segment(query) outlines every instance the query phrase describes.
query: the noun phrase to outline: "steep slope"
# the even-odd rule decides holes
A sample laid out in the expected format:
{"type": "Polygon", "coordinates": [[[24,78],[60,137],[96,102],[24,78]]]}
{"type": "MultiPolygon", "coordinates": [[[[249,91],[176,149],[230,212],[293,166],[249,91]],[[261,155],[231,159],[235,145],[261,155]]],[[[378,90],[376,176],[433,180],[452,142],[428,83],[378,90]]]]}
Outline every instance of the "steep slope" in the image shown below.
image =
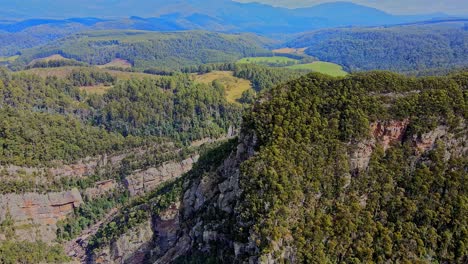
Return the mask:
{"type": "Polygon", "coordinates": [[[14,73],[0,69],[0,263],[64,263],[71,260],[67,256],[85,258],[85,248],[82,244],[99,231],[99,227],[115,216],[120,216],[119,209],[129,205],[141,203],[145,197],[157,199],[173,195],[174,188],[160,187],[168,182],[175,181],[192,168],[198,159],[202,144],[231,136],[240,120],[241,107],[226,102],[223,87],[194,83],[191,76],[183,74],[169,77],[157,76],[150,78],[135,77],[119,80],[119,75],[112,75],[109,71],[86,67],[71,67],[71,71],[43,77],[24,72],[14,73]],[[101,95],[82,92],[80,88],[104,83],[110,87],[101,95]],[[61,245],[66,247],[66,256],[61,245]]]}
{"type": "Polygon", "coordinates": [[[238,144],[219,166],[207,166],[205,170],[192,172],[186,181],[177,223],[172,227],[177,229],[178,238],[167,241],[171,246],[164,252],[156,250],[146,256],[154,263],[275,263],[283,261],[297,263],[356,262],[366,261],[463,263],[467,261],[467,234],[465,228],[468,223],[466,208],[467,191],[465,183],[468,149],[466,145],[468,132],[466,125],[467,112],[466,91],[468,84],[467,73],[447,77],[415,79],[388,73],[377,72],[353,75],[338,79],[312,74],[277,87],[262,99],[245,119],[243,131],[238,144]]]}

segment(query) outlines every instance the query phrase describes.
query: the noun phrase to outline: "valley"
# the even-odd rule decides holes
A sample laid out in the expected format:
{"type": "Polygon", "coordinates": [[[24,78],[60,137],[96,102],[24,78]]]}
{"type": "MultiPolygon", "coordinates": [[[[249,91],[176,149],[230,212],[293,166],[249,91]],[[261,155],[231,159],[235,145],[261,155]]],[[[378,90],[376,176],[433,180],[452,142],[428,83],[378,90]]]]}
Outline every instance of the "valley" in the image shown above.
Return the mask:
{"type": "Polygon", "coordinates": [[[365,7],[362,1],[334,2],[277,1],[221,0],[129,1],[125,0],[79,1],[26,1],[0,3],[0,136],[0,264],[72,263],[95,264],[180,264],[231,263],[235,264],[320,263],[468,263],[468,128],[468,18],[460,13],[468,7],[462,2],[441,5],[430,0],[424,5],[411,0],[404,4],[374,1],[365,7]]]}

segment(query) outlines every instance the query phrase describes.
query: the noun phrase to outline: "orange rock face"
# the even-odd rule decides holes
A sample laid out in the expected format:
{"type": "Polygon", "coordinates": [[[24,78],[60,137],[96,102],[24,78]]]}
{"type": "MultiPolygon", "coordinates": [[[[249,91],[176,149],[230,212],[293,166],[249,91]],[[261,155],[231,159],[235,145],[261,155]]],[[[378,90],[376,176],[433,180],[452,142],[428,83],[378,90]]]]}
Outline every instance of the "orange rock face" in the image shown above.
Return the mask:
{"type": "Polygon", "coordinates": [[[36,240],[35,233],[40,233],[41,239],[47,242],[55,239],[55,232],[50,232],[49,228],[54,228],[57,221],[63,219],[69,214],[73,212],[74,208],[78,207],[84,202],[77,188],[70,191],[57,193],[40,194],[36,193],[16,194],[12,194],[0,195],[0,222],[2,222],[8,213],[17,225],[30,225],[36,229],[29,231],[26,235],[22,233],[22,238],[28,240],[36,240]]]}
{"type": "Polygon", "coordinates": [[[376,140],[379,143],[383,146],[384,150],[387,150],[390,146],[392,144],[396,142],[401,142],[406,131],[406,130],[410,120],[406,119],[402,121],[398,121],[376,122],[371,125],[371,131],[372,135],[376,140]]]}
{"type": "Polygon", "coordinates": [[[400,121],[381,121],[375,122],[370,125],[370,138],[366,140],[359,142],[354,145],[353,149],[350,153],[350,166],[351,170],[357,172],[365,170],[369,164],[370,158],[374,150],[378,145],[382,146],[384,150],[387,150],[391,145],[402,141],[408,126],[410,120],[406,120],[400,121]]]}

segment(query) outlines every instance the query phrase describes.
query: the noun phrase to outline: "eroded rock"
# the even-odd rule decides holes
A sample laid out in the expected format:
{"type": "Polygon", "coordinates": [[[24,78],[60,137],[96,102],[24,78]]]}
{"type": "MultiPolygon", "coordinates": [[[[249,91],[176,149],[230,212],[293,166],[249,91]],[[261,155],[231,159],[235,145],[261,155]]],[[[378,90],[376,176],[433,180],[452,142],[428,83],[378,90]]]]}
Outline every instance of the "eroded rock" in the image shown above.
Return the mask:
{"type": "Polygon", "coordinates": [[[73,212],[74,208],[79,207],[83,202],[80,192],[76,188],[69,191],[44,194],[31,193],[19,194],[12,194],[0,195],[0,222],[4,221],[8,216],[12,218],[16,231],[16,235],[18,239],[31,241],[38,240],[42,240],[46,242],[50,242],[56,238],[55,234],[57,221],[64,219],[68,215],[73,212]]]}

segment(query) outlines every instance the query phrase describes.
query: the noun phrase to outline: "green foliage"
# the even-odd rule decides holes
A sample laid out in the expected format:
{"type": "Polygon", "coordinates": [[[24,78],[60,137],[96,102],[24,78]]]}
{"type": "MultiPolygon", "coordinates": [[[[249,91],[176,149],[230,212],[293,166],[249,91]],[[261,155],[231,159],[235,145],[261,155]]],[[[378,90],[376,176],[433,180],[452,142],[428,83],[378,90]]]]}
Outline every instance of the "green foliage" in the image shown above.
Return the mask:
{"type": "Polygon", "coordinates": [[[59,221],[57,224],[57,241],[70,240],[78,236],[84,230],[94,224],[101,219],[113,208],[128,201],[128,193],[124,192],[114,192],[113,194],[95,199],[87,201],[82,205],[76,209],[72,217],[68,217],[65,221],[59,221]]]}
{"type": "Polygon", "coordinates": [[[12,75],[2,69],[0,83],[0,163],[31,166],[46,165],[55,160],[71,162],[83,157],[107,153],[111,154],[124,149],[144,145],[156,139],[153,137],[170,137],[176,141],[188,142],[207,137],[217,137],[226,133],[231,126],[236,127],[240,122],[241,108],[226,101],[223,88],[218,86],[197,84],[187,75],[179,74],[169,77],[139,80],[135,79],[117,82],[116,78],[106,72],[83,68],[74,70],[64,79],[53,77],[42,78],[22,73],[12,75]],[[82,94],[76,86],[100,85],[116,84],[104,96],[82,94]]]}
{"type": "Polygon", "coordinates": [[[273,56],[271,57],[247,57],[237,61],[239,63],[245,64],[246,63],[258,64],[271,67],[284,67],[294,65],[299,63],[299,60],[280,56],[273,56]]]}
{"type": "Polygon", "coordinates": [[[246,79],[251,81],[253,88],[257,91],[267,90],[272,88],[277,85],[283,83],[287,81],[292,80],[304,75],[311,71],[300,71],[288,69],[280,68],[275,68],[267,67],[259,65],[251,64],[237,64],[234,68],[234,76],[240,78],[246,79]]]}
{"type": "Polygon", "coordinates": [[[40,263],[64,263],[70,261],[70,258],[66,256],[61,245],[57,245],[49,246],[43,242],[32,242],[22,241],[20,242],[6,241],[0,243],[0,263],[5,264],[10,264],[23,263],[27,264],[40,263]]]}
{"type": "Polygon", "coordinates": [[[60,159],[66,162],[71,162],[81,157],[106,153],[110,153],[122,149],[126,144],[131,142],[119,135],[109,133],[103,129],[87,126],[74,117],[55,114],[38,113],[22,111],[18,111],[10,107],[0,108],[0,164],[7,164],[26,165],[31,166],[45,164],[52,161],[60,159]]]}
{"type": "Polygon", "coordinates": [[[433,68],[449,69],[458,66],[466,66],[468,47],[465,43],[468,32],[459,27],[439,26],[423,26],[380,27],[376,28],[354,28],[321,30],[304,34],[286,45],[300,48],[307,47],[306,53],[319,59],[343,65],[347,71],[374,70],[389,70],[401,72],[407,72],[422,71],[433,68]]]}
{"type": "Polygon", "coordinates": [[[250,89],[243,92],[241,97],[238,101],[243,104],[246,104],[251,105],[255,102],[256,96],[256,92],[251,89],[250,89]]]}
{"type": "Polygon", "coordinates": [[[172,32],[170,33],[139,31],[115,31],[96,31],[70,36],[47,46],[26,51],[14,62],[16,67],[27,64],[34,59],[42,58],[55,54],[59,54],[66,58],[73,59],[95,65],[102,65],[108,63],[117,58],[124,59],[130,62],[134,67],[139,68],[161,67],[167,69],[175,69],[186,66],[210,63],[235,61],[243,57],[270,53],[262,47],[262,40],[257,36],[246,34],[230,35],[201,31],[172,32]]]}
{"type": "Polygon", "coordinates": [[[166,77],[155,80],[132,80],[119,83],[102,97],[90,102],[91,106],[99,109],[94,118],[94,124],[98,126],[104,125],[109,131],[115,131],[125,135],[144,135],[167,136],[185,142],[207,137],[217,137],[225,133],[231,125],[236,126],[240,119],[240,108],[227,102],[224,95],[224,88],[214,85],[196,84],[186,75],[178,75],[170,77],[166,77]]]}
{"type": "Polygon", "coordinates": [[[30,65],[26,66],[25,69],[40,68],[54,68],[68,66],[85,66],[88,64],[81,62],[80,62],[73,60],[40,60],[36,62],[35,62],[30,65]]]}
{"type": "Polygon", "coordinates": [[[445,155],[446,147],[439,141],[436,149],[418,158],[412,148],[412,137],[444,124],[454,130],[467,115],[466,88],[459,84],[465,83],[465,76],[414,79],[383,72],[370,72],[337,79],[317,74],[311,74],[277,87],[263,97],[270,98],[258,104],[246,118],[245,132],[254,134],[260,139],[256,155],[241,165],[240,185],[244,191],[241,204],[235,209],[241,213],[236,238],[244,242],[251,238],[260,249],[259,254],[278,253],[287,248],[294,248],[295,260],[300,263],[350,263],[387,262],[416,263],[420,262],[461,263],[466,261],[468,234],[465,227],[468,223],[466,208],[468,191],[465,183],[467,158],[462,156],[454,156],[446,160],[445,155]],[[402,142],[394,145],[386,151],[380,148],[374,150],[368,169],[363,171],[350,171],[348,154],[354,144],[369,137],[369,122],[388,119],[397,120],[408,119],[410,123],[402,142]],[[244,223],[251,223],[247,229],[244,223]]]}
{"type": "Polygon", "coordinates": [[[117,79],[107,72],[96,71],[90,70],[86,70],[82,68],[82,69],[77,70],[73,70],[68,79],[71,81],[74,86],[91,86],[101,84],[106,85],[110,85],[115,84],[116,80],[117,79]]]}

